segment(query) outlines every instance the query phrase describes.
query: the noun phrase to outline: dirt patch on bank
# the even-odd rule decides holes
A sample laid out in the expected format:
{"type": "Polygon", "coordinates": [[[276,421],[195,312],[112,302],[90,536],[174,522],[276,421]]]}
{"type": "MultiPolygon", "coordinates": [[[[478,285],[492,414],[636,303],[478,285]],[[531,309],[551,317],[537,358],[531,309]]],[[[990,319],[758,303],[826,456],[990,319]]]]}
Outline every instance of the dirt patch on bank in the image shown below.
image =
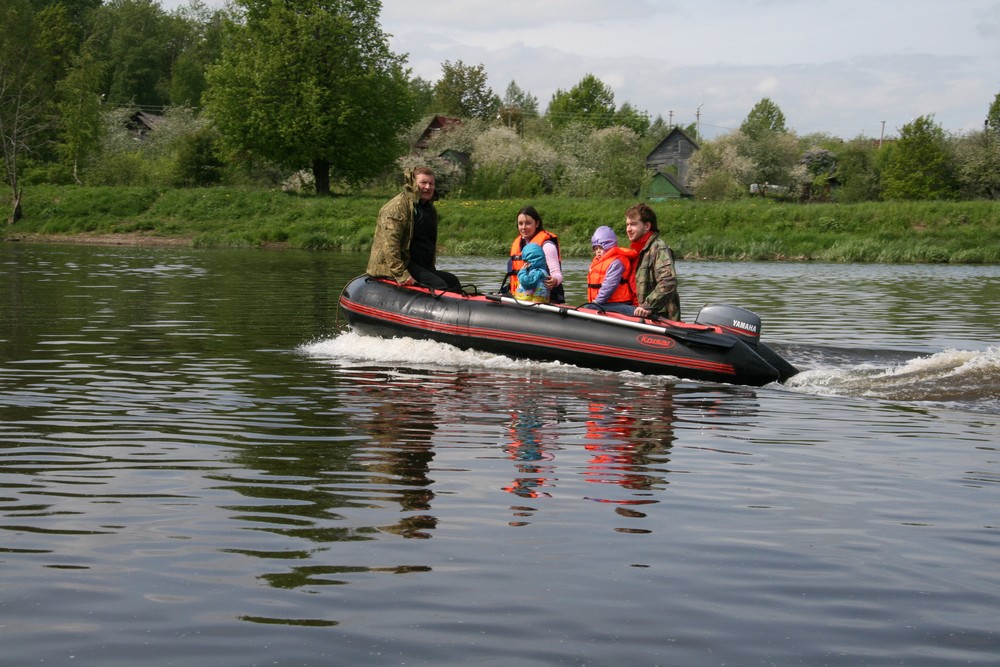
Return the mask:
{"type": "Polygon", "coordinates": [[[138,233],[116,233],[114,234],[15,234],[2,237],[2,241],[11,242],[98,245],[108,245],[154,247],[161,247],[172,246],[176,247],[191,246],[192,242],[192,237],[173,237],[155,236],[138,233]]]}

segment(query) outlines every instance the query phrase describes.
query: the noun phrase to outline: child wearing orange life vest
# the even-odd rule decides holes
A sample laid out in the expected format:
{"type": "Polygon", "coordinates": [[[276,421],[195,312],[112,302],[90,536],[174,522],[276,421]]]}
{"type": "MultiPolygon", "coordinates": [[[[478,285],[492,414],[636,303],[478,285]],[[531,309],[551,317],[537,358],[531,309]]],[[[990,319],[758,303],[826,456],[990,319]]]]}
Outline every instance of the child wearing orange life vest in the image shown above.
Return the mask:
{"type": "Polygon", "coordinates": [[[589,307],[599,306],[602,310],[632,315],[635,307],[634,295],[630,279],[638,253],[630,249],[620,248],[617,244],[617,236],[609,226],[599,226],[592,235],[592,245],[595,254],[588,273],[587,282],[589,307]]]}
{"type": "Polygon", "coordinates": [[[544,282],[549,276],[545,254],[541,246],[535,243],[527,243],[520,253],[525,265],[517,273],[517,286],[512,295],[519,300],[546,303],[550,302],[550,291],[544,282]]]}

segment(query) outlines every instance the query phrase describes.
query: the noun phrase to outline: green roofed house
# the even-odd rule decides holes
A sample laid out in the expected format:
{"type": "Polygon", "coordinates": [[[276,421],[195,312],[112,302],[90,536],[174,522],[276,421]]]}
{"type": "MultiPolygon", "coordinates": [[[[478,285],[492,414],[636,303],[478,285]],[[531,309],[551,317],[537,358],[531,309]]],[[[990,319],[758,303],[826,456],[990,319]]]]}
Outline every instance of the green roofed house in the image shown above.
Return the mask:
{"type": "Polygon", "coordinates": [[[648,187],[648,198],[652,200],[684,198],[685,197],[694,197],[693,193],[689,190],[671,173],[657,170],[653,175],[648,187]]]}

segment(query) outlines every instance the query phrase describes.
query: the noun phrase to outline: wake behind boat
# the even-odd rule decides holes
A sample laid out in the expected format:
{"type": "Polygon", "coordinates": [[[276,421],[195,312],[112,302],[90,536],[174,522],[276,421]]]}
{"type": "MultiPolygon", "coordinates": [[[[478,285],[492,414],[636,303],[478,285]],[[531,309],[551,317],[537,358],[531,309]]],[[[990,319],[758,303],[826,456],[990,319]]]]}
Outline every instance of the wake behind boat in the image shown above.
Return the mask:
{"type": "Polygon", "coordinates": [[[497,294],[442,292],[416,286],[402,287],[394,282],[362,275],[349,282],[338,300],[352,328],[359,333],[388,338],[398,337],[427,338],[463,349],[472,349],[518,358],[556,361],[588,368],[675,376],[689,379],[759,386],[791,377],[797,370],[760,340],[760,318],[749,310],[725,305],[705,306],[693,324],[663,320],[651,320],[560,305],[523,302],[497,294]]]}

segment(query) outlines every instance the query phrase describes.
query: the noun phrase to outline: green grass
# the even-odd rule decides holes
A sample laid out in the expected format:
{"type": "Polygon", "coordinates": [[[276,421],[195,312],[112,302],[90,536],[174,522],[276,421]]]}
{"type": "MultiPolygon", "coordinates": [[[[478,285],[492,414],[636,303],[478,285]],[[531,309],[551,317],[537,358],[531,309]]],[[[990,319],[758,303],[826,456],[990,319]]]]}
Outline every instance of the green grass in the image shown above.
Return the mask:
{"type": "MultiPolygon", "coordinates": [[[[735,260],[801,260],[902,263],[927,262],[1000,263],[1000,204],[988,201],[948,202],[900,202],[807,205],[750,199],[736,202],[669,201],[652,203],[667,241],[681,257],[735,260]]],[[[181,238],[198,247],[260,247],[276,245],[317,250],[368,250],[378,209],[392,195],[320,197],[254,189],[168,189],[113,187],[32,186],[23,193],[24,220],[1,229],[0,238],[33,238],[49,236],[122,234],[181,238]]],[[[611,225],[624,241],[624,210],[636,200],[583,199],[543,197],[530,201],[445,199],[438,203],[441,219],[439,243],[442,254],[504,255],[516,231],[515,216],[521,205],[532,204],[542,213],[546,227],[559,235],[565,257],[590,257],[590,236],[598,225],[611,225]]],[[[9,210],[9,197],[0,204],[9,210]]]]}

